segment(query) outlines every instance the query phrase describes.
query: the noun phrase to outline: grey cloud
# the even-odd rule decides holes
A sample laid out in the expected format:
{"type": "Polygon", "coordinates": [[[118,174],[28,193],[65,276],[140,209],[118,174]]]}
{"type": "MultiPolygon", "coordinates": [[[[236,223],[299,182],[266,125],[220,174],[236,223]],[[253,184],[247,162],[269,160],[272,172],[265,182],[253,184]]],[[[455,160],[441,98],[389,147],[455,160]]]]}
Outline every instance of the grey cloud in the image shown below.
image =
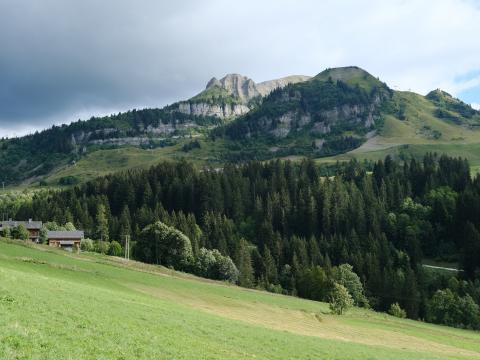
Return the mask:
{"type": "Polygon", "coordinates": [[[91,115],[126,110],[133,107],[159,106],[191,96],[202,89],[211,76],[220,77],[229,72],[238,72],[260,81],[292,74],[314,75],[327,67],[357,64],[392,84],[424,91],[439,86],[455,88],[454,80],[460,74],[480,68],[480,51],[475,36],[480,30],[477,20],[480,12],[471,1],[439,0],[432,12],[430,2],[414,0],[386,2],[375,0],[363,2],[354,1],[274,0],[257,1],[193,0],[174,1],[132,0],[0,0],[0,134],[21,133],[91,115]],[[445,18],[453,25],[445,28],[445,18]],[[416,44],[415,38],[422,40],[422,44],[416,44]]]}

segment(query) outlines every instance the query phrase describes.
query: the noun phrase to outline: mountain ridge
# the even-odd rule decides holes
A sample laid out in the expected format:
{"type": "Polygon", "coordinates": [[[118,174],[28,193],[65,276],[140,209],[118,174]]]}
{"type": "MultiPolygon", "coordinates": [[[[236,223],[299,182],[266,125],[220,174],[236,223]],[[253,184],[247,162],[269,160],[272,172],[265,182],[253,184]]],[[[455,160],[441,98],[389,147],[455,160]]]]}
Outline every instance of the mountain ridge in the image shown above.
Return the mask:
{"type": "Polygon", "coordinates": [[[72,167],[86,155],[96,151],[132,146],[147,150],[169,148],[160,152],[166,156],[194,158],[204,163],[303,156],[322,157],[345,153],[358,148],[374,135],[369,144],[380,144],[374,150],[387,148],[389,143],[400,145],[405,144],[480,143],[480,112],[443,91],[433,91],[426,96],[405,92],[395,91],[361,68],[351,66],[326,69],[313,77],[291,76],[257,83],[242,74],[228,74],[219,80],[213,77],[203,91],[189,99],[172,104],[160,109],[133,110],[105,117],[75,122],[69,125],[56,126],[41,132],[18,138],[0,140],[0,163],[3,169],[0,180],[12,185],[25,180],[38,181],[61,169],[72,167]],[[197,138],[193,146],[187,145],[197,138]]]}

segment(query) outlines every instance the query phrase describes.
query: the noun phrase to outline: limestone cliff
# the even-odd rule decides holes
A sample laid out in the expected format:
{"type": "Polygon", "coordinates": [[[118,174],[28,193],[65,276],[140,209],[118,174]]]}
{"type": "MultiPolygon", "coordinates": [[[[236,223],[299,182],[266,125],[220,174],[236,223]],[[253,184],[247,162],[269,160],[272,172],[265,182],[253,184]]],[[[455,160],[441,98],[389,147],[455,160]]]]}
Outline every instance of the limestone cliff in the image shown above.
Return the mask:
{"type": "Polygon", "coordinates": [[[268,94],[276,88],[281,88],[291,83],[295,83],[308,80],[309,76],[293,76],[262,82],[257,84],[251,79],[245,76],[238,74],[228,74],[221,79],[213,78],[207,83],[206,89],[194,97],[187,101],[180,102],[175,106],[175,110],[185,114],[199,116],[215,116],[223,119],[230,118],[235,118],[246,113],[259,103],[260,99],[268,94]]]}

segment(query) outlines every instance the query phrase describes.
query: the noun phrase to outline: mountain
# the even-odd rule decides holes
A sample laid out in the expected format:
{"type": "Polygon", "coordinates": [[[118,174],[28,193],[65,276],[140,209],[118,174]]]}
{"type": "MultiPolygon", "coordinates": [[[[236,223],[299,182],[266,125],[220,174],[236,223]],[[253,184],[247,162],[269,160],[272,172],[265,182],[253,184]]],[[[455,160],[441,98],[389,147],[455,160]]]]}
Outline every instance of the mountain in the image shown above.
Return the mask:
{"type": "Polygon", "coordinates": [[[55,126],[47,130],[19,138],[0,140],[0,180],[10,184],[30,183],[66,184],[134,166],[150,166],[160,159],[185,157],[201,164],[221,164],[227,161],[309,156],[325,162],[351,159],[379,159],[388,153],[397,156],[418,156],[426,151],[447,152],[452,155],[469,157],[475,166],[480,165],[477,146],[480,142],[480,113],[442,90],[435,90],[424,96],[410,92],[395,91],[361,68],[351,66],[326,70],[313,77],[293,76],[257,83],[248,77],[237,74],[229,74],[220,79],[212,78],[203,91],[190,99],[172,104],[160,109],[133,110],[115,115],[75,122],[69,125],[55,126]]]}
{"type": "MultiPolygon", "coordinates": [[[[399,147],[411,145],[429,145],[426,151],[439,152],[446,151],[451,152],[451,145],[456,146],[453,155],[477,158],[475,144],[480,144],[480,113],[459,100],[442,91],[434,91],[425,96],[409,92],[395,91],[364,70],[354,66],[325,70],[308,81],[289,85],[274,91],[264,99],[258,107],[216,131],[221,132],[231,141],[235,142],[227,156],[228,160],[265,159],[276,157],[306,156],[315,157],[322,161],[346,160],[350,158],[369,159],[380,159],[388,153],[397,156],[399,147]]],[[[404,156],[417,155],[424,149],[412,148],[400,148],[404,156]]]]}
{"type": "Polygon", "coordinates": [[[276,87],[303,80],[309,78],[304,76],[295,76],[264,82],[257,85],[249,78],[236,74],[229,74],[219,80],[213,79],[209,81],[205,90],[187,101],[181,101],[160,109],[152,109],[134,110],[100,118],[94,117],[86,121],[80,120],[69,125],[55,126],[44,131],[18,138],[0,140],[0,162],[3,170],[0,176],[0,180],[9,183],[17,183],[26,179],[37,180],[61,167],[73,165],[89,152],[104,148],[135,146],[149,149],[173,145],[180,138],[204,136],[211,129],[248,111],[261,102],[262,94],[267,94],[276,87]]]}
{"type": "Polygon", "coordinates": [[[292,150],[292,153],[296,151],[308,151],[309,148],[319,154],[326,154],[344,151],[356,147],[364,141],[367,134],[378,127],[381,122],[381,108],[391,98],[393,93],[388,87],[360,68],[354,67],[327,70],[306,81],[275,89],[265,98],[261,105],[227,126],[226,133],[229,138],[235,140],[249,139],[274,140],[277,146],[283,144],[292,150]]]}

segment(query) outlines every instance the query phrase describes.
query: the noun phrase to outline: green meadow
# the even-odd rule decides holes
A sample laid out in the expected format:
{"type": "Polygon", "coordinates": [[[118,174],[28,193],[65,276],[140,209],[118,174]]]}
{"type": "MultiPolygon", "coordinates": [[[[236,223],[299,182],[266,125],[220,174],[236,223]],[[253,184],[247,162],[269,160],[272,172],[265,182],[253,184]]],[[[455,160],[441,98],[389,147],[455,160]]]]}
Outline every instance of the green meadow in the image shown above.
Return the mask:
{"type": "Polygon", "coordinates": [[[95,254],[73,254],[60,250],[13,241],[0,240],[0,358],[5,359],[459,359],[480,359],[480,333],[396,318],[385,314],[355,308],[341,316],[330,315],[327,304],[253,290],[245,289],[219,282],[209,281],[161,267],[95,254]]]}

